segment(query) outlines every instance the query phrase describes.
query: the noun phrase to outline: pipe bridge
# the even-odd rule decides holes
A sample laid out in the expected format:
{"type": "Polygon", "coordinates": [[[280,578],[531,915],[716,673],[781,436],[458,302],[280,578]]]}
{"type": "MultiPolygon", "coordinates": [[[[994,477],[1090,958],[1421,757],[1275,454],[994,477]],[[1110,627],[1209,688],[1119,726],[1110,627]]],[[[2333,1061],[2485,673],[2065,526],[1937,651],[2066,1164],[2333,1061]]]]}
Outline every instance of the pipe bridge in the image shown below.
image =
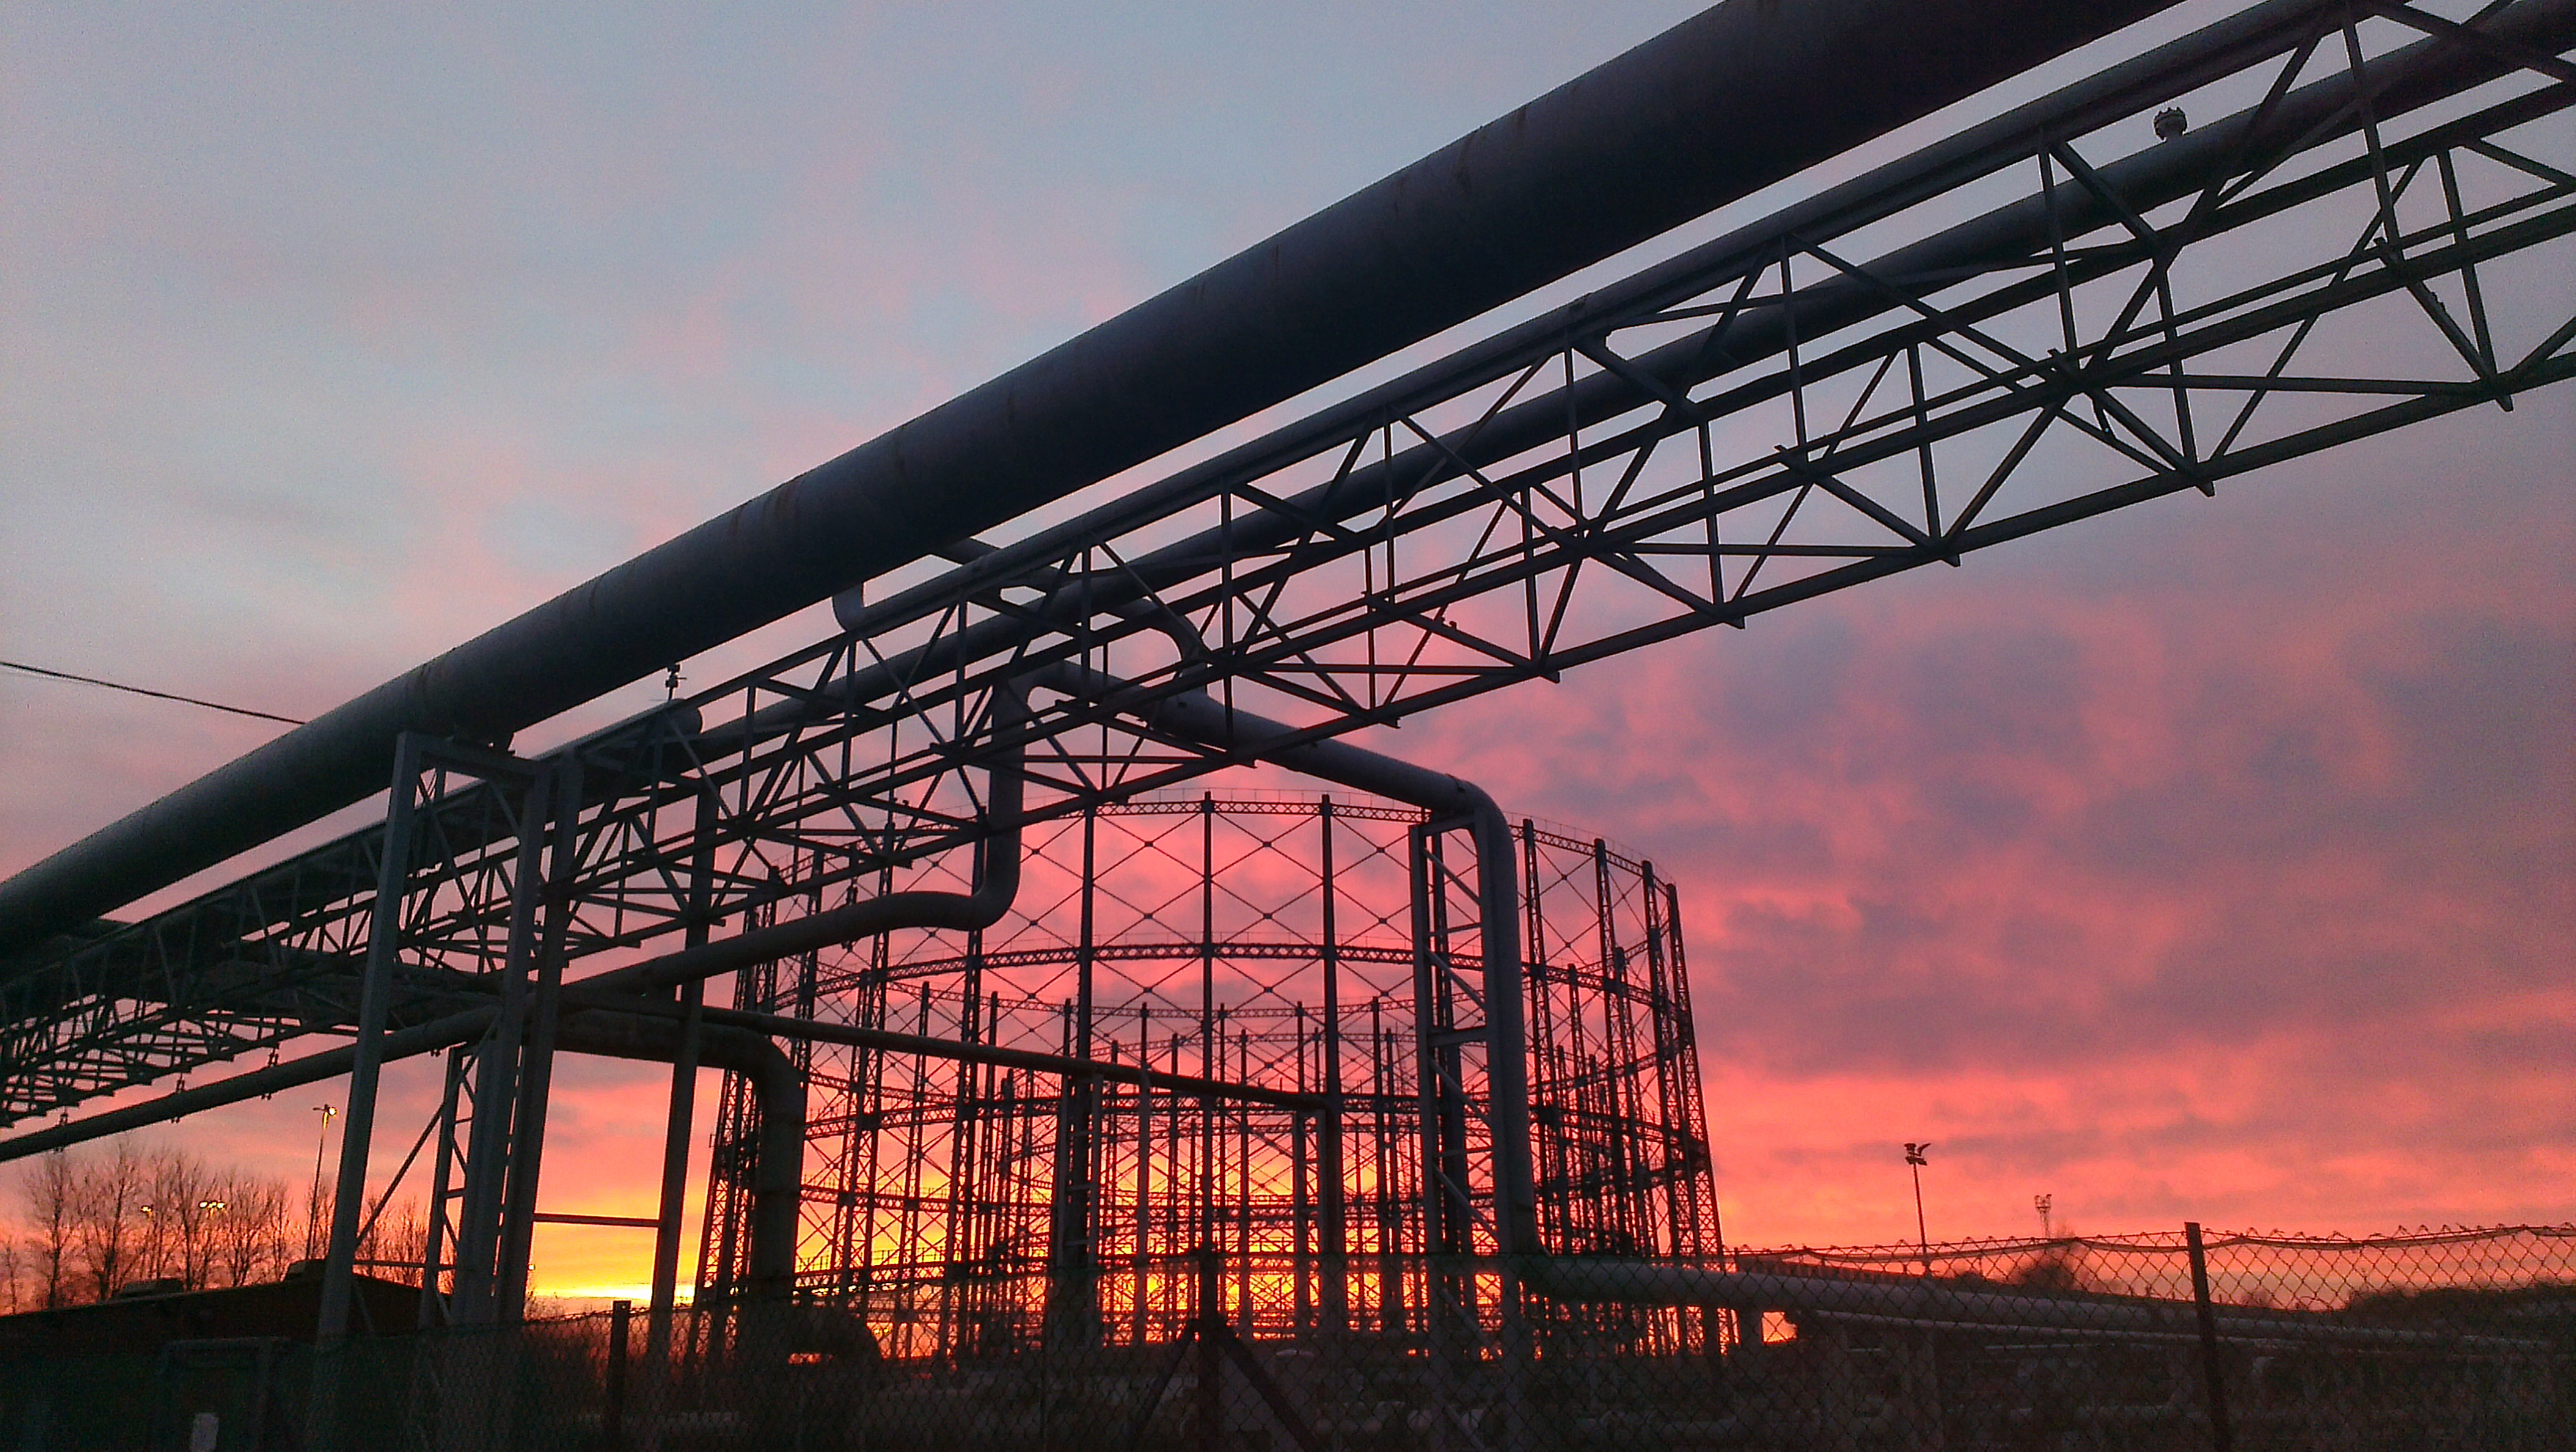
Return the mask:
{"type": "MultiPolygon", "coordinates": [[[[1164,703],[1199,694],[1294,722],[1294,745],[1418,712],[1887,576],[2174,494],[2206,493],[2274,464],[2565,380],[2576,367],[2576,307],[2544,271],[2576,220],[2576,182],[2546,155],[2550,124],[2576,96],[2571,0],[2506,0],[2464,27],[2417,7],[2274,0],[1949,138],[1073,519],[993,545],[965,538],[838,597],[841,633],[556,753],[587,763],[562,952],[603,962],[675,937],[693,920],[680,865],[705,856],[709,919],[723,923],[878,877],[923,872],[992,829],[965,772],[1025,751],[1033,820],[1169,786],[1255,754],[1154,728],[1164,703]],[[996,686],[1068,662],[1123,684],[1099,697],[1047,693],[1018,720],[996,718],[996,686]],[[2325,322],[2369,324],[2383,346],[2326,356],[2314,340],[2325,322]],[[2486,298],[2514,267],[2545,269],[2520,308],[2499,317],[2486,298]],[[2202,114],[2165,138],[2153,118],[2182,100],[2202,114]]],[[[370,827],[129,926],[88,919],[15,954],[0,983],[0,1116],[23,1119],[351,1024],[383,833],[370,827]]],[[[517,830],[502,795],[482,784],[425,805],[433,847],[410,872],[392,1024],[422,1021],[474,1001],[503,955],[517,830]]]]}
{"type": "MultiPolygon", "coordinates": [[[[1733,0],[1110,324],[420,668],[0,885],[0,1120],[21,1120],[240,1059],[315,1035],[355,1035],[336,1073],[466,1024],[481,1059],[524,1067],[452,1093],[441,1156],[494,1156],[512,1114],[539,1125],[554,1014],[604,1013],[609,993],[694,1045],[700,977],[885,927],[864,905],[901,899],[966,921],[989,906],[992,847],[1022,830],[1252,760],[1348,766],[1334,737],[1846,589],[2171,496],[2206,496],[2270,467],[2576,376],[2576,293],[2564,285],[2576,200],[2564,113],[2576,96],[2576,0],[2496,0],[2465,21],[2402,0],[2269,0],[1951,135],[1056,524],[1031,511],[1648,240],[2163,6],[1733,0]],[[508,741],[566,709],[831,595],[838,627],[804,649],[549,753],[511,757],[508,741]],[[399,826],[361,829],[132,923],[108,913],[387,786],[399,826]]],[[[1526,1105],[1496,1105],[1489,1176],[1526,1175],[1526,1105]]],[[[1497,997],[1483,1026],[1492,1083],[1516,1083],[1518,1017],[1497,997]]],[[[110,1115],[0,1142],[1,1159],[119,1127],[110,1115]]],[[[1490,861],[1451,885],[1488,917],[1512,913],[1490,861]]],[[[534,1193],[534,1146],[511,1176],[462,1182],[488,1203],[534,1193]]],[[[663,1048],[665,1030],[599,1022],[565,1039],[663,1048]]],[[[1500,842],[1487,803],[1424,829],[1500,842]]],[[[507,1248],[485,1237],[473,1257],[506,1276],[507,1248]]],[[[209,1103],[203,1085],[130,1116],[209,1103]]]]}

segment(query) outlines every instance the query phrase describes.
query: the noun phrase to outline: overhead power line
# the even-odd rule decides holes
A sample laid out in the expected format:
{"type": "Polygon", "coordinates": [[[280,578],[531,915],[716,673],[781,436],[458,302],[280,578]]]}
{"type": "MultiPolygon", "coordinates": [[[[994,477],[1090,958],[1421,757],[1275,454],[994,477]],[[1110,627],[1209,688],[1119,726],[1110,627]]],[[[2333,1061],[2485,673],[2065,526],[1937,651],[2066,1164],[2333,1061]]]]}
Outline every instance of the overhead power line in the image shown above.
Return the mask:
{"type": "Polygon", "coordinates": [[[0,667],[38,676],[91,685],[148,697],[193,705],[222,712],[298,726],[306,724],[303,720],[193,697],[0,659],[0,667]]]}

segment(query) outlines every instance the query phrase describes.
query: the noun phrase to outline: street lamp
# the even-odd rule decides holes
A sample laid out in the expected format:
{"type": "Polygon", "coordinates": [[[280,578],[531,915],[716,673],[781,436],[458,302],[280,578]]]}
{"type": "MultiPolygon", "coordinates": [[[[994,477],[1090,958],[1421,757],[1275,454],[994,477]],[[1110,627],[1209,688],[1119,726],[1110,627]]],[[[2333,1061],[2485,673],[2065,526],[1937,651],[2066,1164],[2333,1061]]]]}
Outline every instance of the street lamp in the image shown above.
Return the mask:
{"type": "Polygon", "coordinates": [[[1920,1184],[1920,1169],[1928,1163],[1927,1154],[1931,1142],[1909,1142],[1904,1145],[1905,1159],[1911,1173],[1918,1220],[1918,1246],[1921,1252],[1924,1274],[1928,1277],[1932,1272],[1932,1264],[1928,1249],[1928,1232],[1926,1228],[1920,1184]]]}
{"type": "Polygon", "coordinates": [[[2033,1197],[2033,1205],[2042,1221],[2043,1233],[2043,1240],[2051,1240],[2051,1213],[2053,1202],[2053,1196],[2049,1194],[2038,1194],[2033,1197]]]}
{"type": "Polygon", "coordinates": [[[321,1254],[320,1239],[323,1156],[329,1125],[339,1112],[334,1105],[324,1104],[311,1107],[321,1118],[317,1139],[316,1159],[308,1210],[307,1259],[313,1258],[321,1254]]]}

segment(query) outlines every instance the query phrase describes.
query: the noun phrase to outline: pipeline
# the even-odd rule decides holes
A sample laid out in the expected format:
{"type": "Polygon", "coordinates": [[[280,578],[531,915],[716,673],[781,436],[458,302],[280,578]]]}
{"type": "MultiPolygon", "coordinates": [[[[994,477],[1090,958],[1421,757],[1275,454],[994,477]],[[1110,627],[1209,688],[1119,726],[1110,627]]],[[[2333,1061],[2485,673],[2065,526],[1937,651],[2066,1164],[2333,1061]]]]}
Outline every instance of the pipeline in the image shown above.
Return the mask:
{"type": "MultiPolygon", "coordinates": [[[[605,972],[571,985],[588,994],[649,992],[903,928],[937,928],[975,932],[997,924],[1017,896],[1021,870],[1022,754],[1016,749],[994,765],[988,775],[987,819],[996,829],[977,844],[974,887],[968,893],[904,891],[880,895],[605,972]]],[[[995,698],[1008,715],[1016,711],[1014,694],[1004,691],[995,698]]]]}
{"type": "MultiPolygon", "coordinates": [[[[1847,226],[1986,171],[2036,133],[2075,134],[2106,105],[2128,105],[2156,77],[2174,86],[2287,45],[2318,8],[2302,0],[2276,0],[1756,223],[1704,244],[1625,283],[1403,377],[1276,435],[1261,439],[871,605],[847,594],[834,601],[841,628],[869,636],[893,630],[938,608],[964,584],[1017,582],[1024,571],[1070,552],[1077,539],[1115,536],[1155,510],[1175,508],[1343,437],[1361,419],[1406,412],[1441,382],[1498,374],[1529,349],[1583,334],[1594,322],[1696,290],[1710,273],[1775,252],[1782,235],[1847,226]]],[[[1050,618],[1070,623],[1095,613],[1127,614],[1151,593],[1207,575],[1220,561],[1292,544],[1321,520],[1350,520],[1465,469],[1489,466],[1563,437],[1569,423],[1589,429],[1637,409],[1636,387],[1617,373],[1587,375],[1570,391],[1518,403],[1453,435],[1350,470],[1288,498],[1282,508],[1252,511],[1061,586],[1042,603],[1050,618]]],[[[2107,184],[2140,213],[2200,190],[2220,166],[2303,136],[2339,135],[2359,128],[2350,78],[2338,72],[2292,91],[2265,116],[2253,107],[2098,169],[2107,184]]],[[[1678,392],[1787,349],[1789,338],[1814,339],[1903,307],[1900,297],[1856,278],[1805,290],[1793,304],[1749,304],[1728,324],[1720,352],[1689,336],[1629,360],[1630,371],[1678,392]]],[[[1866,263],[1869,275],[1895,283],[1981,269],[2046,250],[2051,232],[2047,202],[2034,196],[2001,207],[1866,263]]],[[[825,685],[818,694],[848,711],[914,681],[1014,648],[1029,631],[1022,618],[986,619],[825,685]]],[[[2513,69],[2509,55],[2427,40],[2370,61],[2371,73],[2403,77],[2371,99],[2383,121],[2513,69]]],[[[2481,27],[2506,44],[2555,54],[2576,37],[2576,0],[2521,0],[2481,27]]],[[[2071,230],[2119,219],[2106,202],[2072,185],[2060,189],[2058,224],[2071,230]]],[[[732,728],[757,733],[786,731],[811,711],[789,702],[732,728]]],[[[1700,405],[1715,415],[1762,401],[1785,386],[1774,378],[1700,405]]],[[[2069,269],[2080,277],[2113,262],[2078,260],[2069,269]]],[[[1950,313],[1952,322],[1982,321],[1983,310],[1950,313]]],[[[2540,108],[2553,98],[2541,91],[2520,104],[2540,108]]],[[[1809,361],[1810,379],[1833,358],[1809,361]]]]}
{"type": "MultiPolygon", "coordinates": [[[[653,992],[786,955],[901,927],[986,928],[999,921],[1015,899],[1021,875],[1022,759],[1016,750],[988,771],[985,814],[995,829],[978,844],[974,888],[965,894],[919,891],[894,893],[601,974],[573,985],[555,1041],[561,1051],[675,1064],[685,1052],[682,1026],[653,1014],[653,992]],[[633,1006],[578,1001],[604,996],[634,999],[633,1006]]],[[[743,1075],[752,1085],[760,1120],[745,1301],[757,1305],[785,1302],[793,1293],[806,1114],[803,1075],[768,1036],[742,1024],[702,1023],[696,1032],[699,1061],[743,1075]]],[[[358,1057],[353,1045],[0,1141],[0,1163],[350,1073],[358,1057]]],[[[500,1009],[474,1008],[385,1034],[377,1043],[378,1063],[480,1041],[490,1030],[500,1009]]],[[[996,708],[1006,725],[1026,712],[1020,693],[1007,689],[996,694],[996,708]]],[[[774,1352],[777,1327],[763,1325],[753,1339],[774,1352]]]]}
{"type": "MultiPolygon", "coordinates": [[[[742,1074],[752,1082],[763,1119],[751,1254],[755,1288],[781,1288],[792,1281],[795,1234],[795,1176],[800,1172],[804,1123],[804,1086],[791,1061],[765,1036],[745,1029],[711,1024],[700,1029],[703,1061],[742,1074]]],[[[231,1077],[219,1083],[167,1094],[155,1100],[0,1140],[0,1162],[15,1160],[341,1076],[350,1071],[355,1047],[344,1047],[231,1077]]],[[[558,1032],[558,1047],[569,1052],[670,1063],[679,1046],[678,1025],[613,1009],[582,1007],[570,1010],[558,1032]]],[[[390,1061],[479,1042],[499,1010],[483,1007],[386,1034],[381,1058],[390,1061]]]]}
{"type": "MultiPolygon", "coordinates": [[[[749,1275],[744,1298],[761,1302],[786,1300],[792,1292],[798,1234],[798,1212],[806,1123],[806,1085],[800,1069],[768,1036],[745,1029],[710,1023],[698,1027],[700,1061],[742,1076],[751,1086],[759,1117],[748,1253],[749,1275]]],[[[683,1049],[683,1029],[678,1023],[632,1013],[586,1009],[567,1016],[559,1032],[557,1048],[590,1055],[664,1064],[674,1064],[683,1049]]]]}
{"type": "MultiPolygon", "coordinates": [[[[1148,729],[1423,808],[1435,817],[1466,818],[1475,841],[1485,1009],[1491,1040],[1487,1069],[1488,1112],[1497,1200],[1496,1232],[1507,1254],[1539,1249],[1529,1132],[1518,868],[1509,822],[1491,796],[1471,782],[1334,739],[1288,744],[1297,728],[1222,704],[1202,692],[1155,700],[1133,713],[1148,729]]],[[[1133,689],[1125,681],[1066,662],[1031,672],[1026,680],[1086,701],[1111,701],[1133,689]]]]}
{"type": "MultiPolygon", "coordinates": [[[[1995,1328],[2034,1328],[2111,1334],[2196,1335],[2196,1307],[2190,1302],[1973,1289],[1929,1277],[1802,1274],[1784,1270],[1730,1271],[1668,1263],[1572,1257],[1532,1257],[1520,1263],[1530,1289],[1569,1302],[1778,1310],[1893,1324],[1995,1328]]],[[[2219,1332],[2231,1340],[2286,1340],[2374,1346],[2436,1345],[2461,1349],[2474,1341],[2491,1350],[2531,1351],[2547,1344],[2336,1321],[2312,1315],[2231,1308],[2218,1317],[2219,1332]]]]}
{"type": "MultiPolygon", "coordinates": [[[[914,1055],[1027,1070],[1041,1075],[1153,1087],[1184,1095],[1233,1100],[1301,1112],[1317,1112],[1326,1101],[1319,1095],[1164,1071],[1122,1062],[1097,1060],[962,1040],[743,1010],[702,1008],[696,1010],[703,1023],[724,1025],[774,1037],[873,1049],[889,1054],[914,1055]]],[[[676,1003],[651,1000],[603,1005],[617,1012],[679,1022],[686,1012],[676,1003]]],[[[567,1009],[592,1007],[588,1002],[572,1000],[567,1009]]]]}
{"type": "MultiPolygon", "coordinates": [[[[232,1076],[213,1084],[174,1091],[147,1102],[94,1114],[0,1140],[0,1162],[10,1161],[157,1124],[348,1074],[354,1064],[355,1046],[346,1046],[232,1076]]],[[[472,1009],[387,1033],[382,1040],[382,1058],[388,1062],[480,1040],[499,1010],[489,1007],[472,1009]]]]}
{"type": "Polygon", "coordinates": [[[0,883],[0,953],[29,946],[382,790],[401,732],[496,744],[567,709],[1304,392],[2168,6],[2174,0],[1802,0],[1727,0],[1439,151],[1027,363],[352,700],[0,883]]]}

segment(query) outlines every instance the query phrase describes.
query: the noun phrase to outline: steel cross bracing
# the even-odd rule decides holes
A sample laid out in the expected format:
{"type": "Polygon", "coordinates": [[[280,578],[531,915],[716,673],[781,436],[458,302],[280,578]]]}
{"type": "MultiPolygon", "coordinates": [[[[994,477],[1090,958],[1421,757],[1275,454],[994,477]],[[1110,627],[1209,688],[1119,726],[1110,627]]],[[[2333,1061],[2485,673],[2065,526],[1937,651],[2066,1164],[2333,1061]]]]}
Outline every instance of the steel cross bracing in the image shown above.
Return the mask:
{"type": "MultiPolygon", "coordinates": [[[[253,875],[185,906],[110,935],[0,988],[0,1063],[6,1064],[6,1113],[21,1117],[176,1073],[239,1058],[300,1036],[353,1024],[386,834],[372,827],[253,875]]],[[[507,975],[527,800],[517,781],[530,764],[469,747],[440,744],[415,787],[418,799],[388,1023],[397,1028],[498,1001],[507,975]]],[[[640,758],[633,745],[560,754],[549,762],[581,758],[596,785],[613,792],[640,758]]],[[[603,844],[601,820],[583,821],[578,842],[584,865],[603,844]]]]}
{"type": "MultiPolygon", "coordinates": [[[[1190,1313],[1173,1284],[1140,1268],[1212,1244],[1229,1258],[1226,1300],[1261,1328],[1417,1324],[1445,1283],[1343,1285],[1330,1256],[1494,1249],[1479,853],[1447,820],[1364,802],[1191,793],[1110,805],[1026,833],[1021,904],[976,935],[902,933],[759,965],[734,979],[735,1007],[1134,1064],[1296,1093],[1303,1101],[1206,1103],[1184,1084],[1089,1086],[870,1049],[818,1046],[808,1065],[800,1292],[891,1319],[904,1354],[939,1354],[956,1328],[1143,1340],[1167,1334],[1190,1313]],[[1013,1273],[1048,1266],[1044,1306],[1013,1273]]],[[[1525,967],[1531,1113],[1543,1128],[1534,1198],[1544,1243],[1602,1253],[1705,1249],[1715,1215],[1672,884],[1602,843],[1523,823],[1512,830],[1525,967]]],[[[742,1282],[748,1187],[739,1175],[758,1117],[747,1097],[730,1096],[719,1123],[697,1306],[725,1305],[742,1282]]],[[[1450,1325],[1464,1329],[1493,1287],[1447,1286],[1450,1325]]]]}
{"type": "MultiPolygon", "coordinates": [[[[1201,691],[1325,736],[1406,715],[2031,534],[2545,386],[2576,374],[2576,299],[2564,286],[2576,195],[2565,110],[2576,97],[2576,0],[2503,0],[2480,8],[2275,0],[1979,126],[1078,518],[993,548],[965,541],[941,574],[879,582],[835,637],[580,746],[587,784],[564,953],[603,961],[672,939],[687,922],[691,854],[711,850],[714,914],[839,901],[868,887],[964,885],[962,845],[988,831],[975,764],[1026,745],[1030,816],[1057,816],[1206,773],[1231,757],[1152,729],[1154,703],[1201,691]],[[1042,676],[1067,662],[1128,683],[1105,697],[1047,690],[1042,676]],[[2178,104],[2192,124],[2166,140],[2151,117],[2178,104]],[[999,686],[1030,698],[1026,712],[993,709],[999,686]]],[[[348,1022],[378,834],[364,831],[100,939],[21,965],[0,990],[0,1115],[20,1118],[348,1022]]],[[[506,919],[513,827],[479,789],[423,811],[441,847],[413,873],[398,1023],[449,1010],[487,981],[506,919]]]]}

